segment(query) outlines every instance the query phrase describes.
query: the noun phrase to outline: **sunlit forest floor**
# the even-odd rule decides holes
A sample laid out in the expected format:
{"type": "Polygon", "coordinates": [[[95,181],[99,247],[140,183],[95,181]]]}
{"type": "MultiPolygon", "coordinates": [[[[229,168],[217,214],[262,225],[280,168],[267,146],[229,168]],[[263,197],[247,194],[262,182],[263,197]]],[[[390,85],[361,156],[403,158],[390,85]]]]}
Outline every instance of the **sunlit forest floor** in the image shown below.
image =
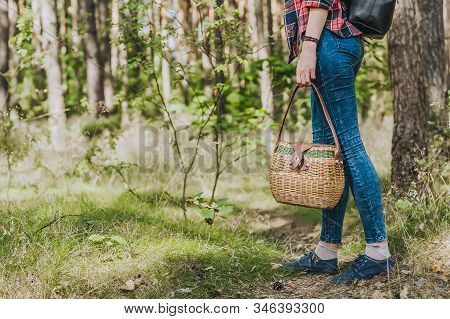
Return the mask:
{"type": "MultiPolygon", "coordinates": [[[[12,186],[0,189],[0,298],[296,298],[448,298],[449,250],[448,224],[449,220],[447,193],[441,192],[427,204],[404,201],[386,205],[390,249],[398,259],[397,267],[389,276],[379,277],[348,286],[330,285],[330,276],[303,274],[286,274],[277,267],[281,261],[293,259],[313,249],[319,237],[321,217],[319,210],[276,204],[270,193],[267,181],[267,166],[250,173],[230,172],[224,175],[219,184],[217,197],[227,197],[234,210],[232,214],[208,226],[195,206],[188,207],[186,222],[179,206],[179,176],[166,171],[143,174],[124,172],[124,180],[115,172],[96,178],[86,166],[77,163],[75,176],[60,172],[60,168],[78,162],[69,160],[61,165],[38,143],[12,170],[12,186]],[[133,193],[126,189],[135,186],[133,193]],[[51,165],[58,167],[51,172],[51,165]]],[[[365,144],[381,178],[386,204],[388,199],[390,150],[391,118],[382,123],[362,125],[361,130],[365,144]]],[[[339,257],[341,270],[345,269],[358,254],[364,252],[364,236],[355,203],[350,196],[344,227],[344,241],[339,257]]],[[[114,137],[114,150],[105,137],[95,153],[99,163],[110,163],[113,158],[130,161],[137,158],[138,124],[114,137]]],[[[190,178],[188,195],[210,188],[210,178],[201,175],[190,178]]],[[[75,152],[73,146],[68,147],[68,158],[83,158],[86,150],[75,152]]],[[[84,145],[87,141],[73,138],[73,145],[84,145]]],[[[77,133],[74,125],[70,132],[77,133]]]]}
{"type": "MultiPolygon", "coordinates": [[[[413,262],[406,258],[401,260],[396,270],[388,277],[380,277],[349,286],[330,285],[329,276],[302,274],[293,275],[282,272],[276,265],[283,260],[292,259],[311,249],[319,234],[320,215],[317,210],[271,204],[270,194],[265,186],[252,187],[252,202],[237,197],[234,215],[208,226],[194,209],[188,209],[188,221],[183,220],[180,208],[174,206],[169,197],[157,192],[138,193],[137,196],[111,188],[82,185],[71,185],[32,196],[25,200],[19,191],[10,194],[13,204],[1,206],[0,221],[2,234],[0,244],[0,298],[228,298],[268,297],[279,298],[425,298],[448,297],[447,275],[444,271],[446,259],[443,254],[445,247],[443,240],[419,241],[415,243],[422,250],[422,257],[413,262]],[[423,265],[423,255],[433,252],[433,264],[423,265]]],[[[345,226],[345,243],[340,253],[341,269],[348,265],[357,254],[363,251],[362,234],[354,203],[350,203],[345,226]]],[[[242,185],[243,192],[250,191],[251,185],[242,185]]]]}

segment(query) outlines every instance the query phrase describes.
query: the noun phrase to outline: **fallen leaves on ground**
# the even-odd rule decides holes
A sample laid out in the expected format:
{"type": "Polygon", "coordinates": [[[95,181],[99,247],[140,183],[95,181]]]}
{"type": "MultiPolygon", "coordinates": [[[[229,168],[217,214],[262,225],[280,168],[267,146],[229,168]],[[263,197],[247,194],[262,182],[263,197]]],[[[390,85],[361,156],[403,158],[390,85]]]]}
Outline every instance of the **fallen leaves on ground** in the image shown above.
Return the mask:
{"type": "Polygon", "coordinates": [[[141,275],[139,273],[137,276],[131,279],[127,280],[121,288],[121,290],[128,291],[133,291],[139,286],[142,284],[143,284],[143,279],[141,275]]]}

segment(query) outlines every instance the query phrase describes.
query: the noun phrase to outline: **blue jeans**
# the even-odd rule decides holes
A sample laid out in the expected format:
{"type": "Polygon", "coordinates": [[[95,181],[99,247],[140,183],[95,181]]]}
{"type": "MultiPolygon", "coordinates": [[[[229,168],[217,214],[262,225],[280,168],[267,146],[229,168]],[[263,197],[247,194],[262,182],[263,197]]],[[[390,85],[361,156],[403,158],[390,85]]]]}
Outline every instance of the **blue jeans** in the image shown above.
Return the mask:
{"type": "MultiPolygon", "coordinates": [[[[381,189],[376,171],[366,151],[361,138],[358,125],[357,106],[355,91],[355,78],[361,64],[364,54],[363,42],[361,37],[342,38],[329,31],[324,29],[317,47],[317,56],[316,77],[314,81],[323,97],[337,134],[338,139],[341,146],[345,173],[345,187],[341,198],[336,207],[322,210],[322,223],[321,240],[330,243],[341,243],[343,222],[349,195],[350,188],[356,203],[363,225],[366,242],[377,242],[386,240],[386,227],[384,218],[381,189]]],[[[331,131],[328,125],[316,95],[312,92],[311,102],[313,143],[334,144],[331,131]]]]}

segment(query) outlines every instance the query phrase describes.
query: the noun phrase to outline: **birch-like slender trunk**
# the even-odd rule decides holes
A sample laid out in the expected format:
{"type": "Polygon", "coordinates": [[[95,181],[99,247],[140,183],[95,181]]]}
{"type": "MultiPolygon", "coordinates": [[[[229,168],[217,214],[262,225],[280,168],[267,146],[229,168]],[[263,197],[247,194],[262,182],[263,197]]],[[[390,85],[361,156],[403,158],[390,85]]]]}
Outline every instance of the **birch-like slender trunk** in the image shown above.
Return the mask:
{"type": "MultiPolygon", "coordinates": [[[[66,37],[67,29],[66,2],[68,0],[60,0],[58,1],[57,2],[57,8],[59,15],[58,26],[59,24],[59,35],[61,39],[65,39],[66,37]]],[[[62,40],[60,44],[60,51],[63,56],[67,53],[66,41],[62,40]]],[[[63,66],[62,65],[63,69],[65,68],[64,64],[63,66]]]]}
{"type": "Polygon", "coordinates": [[[211,99],[213,94],[211,86],[212,82],[212,66],[210,58],[209,59],[211,48],[211,39],[207,36],[205,31],[207,19],[213,19],[213,14],[212,16],[213,9],[209,6],[206,8],[201,9],[200,13],[196,10],[201,18],[201,20],[199,16],[200,35],[202,43],[203,48],[201,51],[201,62],[204,73],[203,82],[204,93],[205,97],[209,100],[211,99]]]}
{"type": "MultiPolygon", "coordinates": [[[[123,71],[121,79],[121,93],[122,97],[121,108],[121,127],[123,128],[129,126],[130,122],[130,117],[127,98],[127,88],[129,80],[128,79],[128,74],[126,69],[122,68],[123,71]]],[[[120,44],[119,49],[119,66],[122,67],[126,65],[127,61],[127,54],[125,46],[120,44]]]]}
{"type": "Polygon", "coordinates": [[[8,8],[8,4],[6,0],[0,0],[0,111],[2,116],[6,116],[9,112],[8,101],[8,83],[6,77],[2,74],[8,73],[9,65],[9,48],[8,44],[9,40],[9,29],[8,8]]]}
{"type": "Polygon", "coordinates": [[[101,39],[101,57],[104,73],[104,84],[105,106],[108,112],[111,112],[113,109],[113,98],[114,94],[113,79],[111,63],[111,51],[110,34],[111,14],[111,10],[109,4],[110,0],[99,0],[98,2],[99,20],[101,28],[102,27],[100,41],[101,39]]]}
{"type": "Polygon", "coordinates": [[[266,16],[267,22],[267,26],[269,50],[269,55],[273,55],[275,51],[275,45],[273,27],[273,23],[272,4],[272,0],[266,0],[266,4],[267,12],[266,16]]]}
{"type": "MultiPolygon", "coordinates": [[[[267,47],[267,38],[265,37],[263,15],[262,4],[262,0],[248,0],[248,18],[251,30],[251,38],[254,45],[255,54],[256,58],[260,60],[267,59],[269,55],[267,47]]],[[[267,61],[264,61],[262,67],[262,71],[259,72],[261,101],[263,108],[266,112],[272,116],[273,112],[273,98],[270,67],[267,61]]]]}
{"type": "MultiPolygon", "coordinates": [[[[156,0],[153,2],[152,17],[151,17],[154,27],[155,33],[159,34],[161,31],[161,25],[162,7],[161,0],[156,0]]],[[[154,54],[153,59],[154,69],[158,71],[161,67],[161,56],[158,54],[154,54]]]]}
{"type": "Polygon", "coordinates": [[[53,1],[49,0],[41,0],[41,17],[43,32],[42,39],[43,41],[42,46],[44,54],[44,65],[47,78],[48,95],[49,126],[51,142],[53,146],[56,150],[64,150],[66,130],[66,120],[62,82],[62,77],[60,63],[58,58],[59,54],[58,38],[57,33],[57,23],[56,12],[53,1]]]}
{"type": "Polygon", "coordinates": [[[100,56],[101,52],[100,51],[96,25],[95,10],[95,6],[93,0],[84,0],[79,3],[80,7],[80,11],[86,24],[86,32],[83,37],[85,53],[87,77],[87,92],[89,103],[91,108],[91,112],[96,118],[100,117],[104,110],[104,95],[103,82],[104,75],[100,56]]]}
{"type": "MultiPolygon", "coordinates": [[[[162,89],[163,100],[166,105],[170,105],[171,95],[171,80],[170,67],[169,60],[171,56],[171,53],[168,47],[170,39],[169,38],[165,44],[165,48],[164,53],[166,58],[163,58],[161,62],[162,89]]],[[[161,12],[161,23],[163,38],[168,36],[167,28],[168,20],[168,6],[170,7],[173,1],[167,1],[165,5],[163,5],[161,12]]]]}
{"type": "MultiPolygon", "coordinates": [[[[78,52],[80,47],[81,41],[79,34],[78,26],[79,14],[79,0],[71,0],[71,7],[72,27],[71,34],[72,38],[73,48],[74,52],[78,52]]],[[[35,1],[39,2],[39,0],[32,0],[35,1]]]]}
{"type": "MultiPolygon", "coordinates": [[[[19,57],[17,53],[17,46],[11,41],[9,41],[9,69],[10,73],[9,84],[10,91],[9,98],[8,102],[11,114],[10,115],[11,119],[17,119],[18,95],[11,91],[17,87],[19,79],[18,77],[19,69],[19,57]]],[[[20,7],[24,5],[17,0],[8,0],[8,9],[9,31],[9,39],[13,39],[18,33],[17,21],[20,14],[20,7]]]]}
{"type": "Polygon", "coordinates": [[[42,51],[41,42],[42,44],[42,37],[41,16],[41,1],[39,0],[32,0],[31,2],[31,6],[33,14],[33,32],[32,41],[34,49],[34,53],[37,58],[41,55],[42,51]]]}
{"type": "MultiPolygon", "coordinates": [[[[189,13],[190,9],[190,0],[178,0],[174,2],[175,9],[177,12],[177,17],[178,27],[176,41],[176,56],[178,61],[185,69],[187,73],[189,64],[189,55],[188,46],[185,40],[185,34],[184,29],[189,32],[191,22],[189,13]]],[[[189,92],[189,86],[186,78],[181,81],[181,88],[183,95],[185,105],[189,105],[190,101],[189,92]]],[[[188,74],[184,74],[183,75],[187,77],[188,74]]]]}
{"type": "Polygon", "coordinates": [[[117,43],[120,34],[119,25],[120,16],[119,11],[120,5],[119,1],[112,1],[111,6],[112,6],[111,11],[111,71],[114,77],[116,73],[119,62],[119,49],[117,43]]]}

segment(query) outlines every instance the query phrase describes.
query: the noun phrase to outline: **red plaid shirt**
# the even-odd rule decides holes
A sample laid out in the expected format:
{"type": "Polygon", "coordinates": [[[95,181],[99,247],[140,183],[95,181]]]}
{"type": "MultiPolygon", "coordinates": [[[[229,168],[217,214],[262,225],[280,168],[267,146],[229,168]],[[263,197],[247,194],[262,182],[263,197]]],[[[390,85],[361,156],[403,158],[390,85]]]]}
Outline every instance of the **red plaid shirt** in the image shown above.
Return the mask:
{"type": "Polygon", "coordinates": [[[347,20],[347,16],[345,4],[340,0],[284,0],[285,4],[284,8],[285,12],[284,16],[285,20],[285,29],[288,42],[288,46],[290,51],[288,62],[289,64],[299,55],[299,47],[302,34],[306,31],[310,7],[323,8],[329,10],[325,28],[333,32],[342,37],[348,37],[361,35],[361,32],[347,20]]]}

